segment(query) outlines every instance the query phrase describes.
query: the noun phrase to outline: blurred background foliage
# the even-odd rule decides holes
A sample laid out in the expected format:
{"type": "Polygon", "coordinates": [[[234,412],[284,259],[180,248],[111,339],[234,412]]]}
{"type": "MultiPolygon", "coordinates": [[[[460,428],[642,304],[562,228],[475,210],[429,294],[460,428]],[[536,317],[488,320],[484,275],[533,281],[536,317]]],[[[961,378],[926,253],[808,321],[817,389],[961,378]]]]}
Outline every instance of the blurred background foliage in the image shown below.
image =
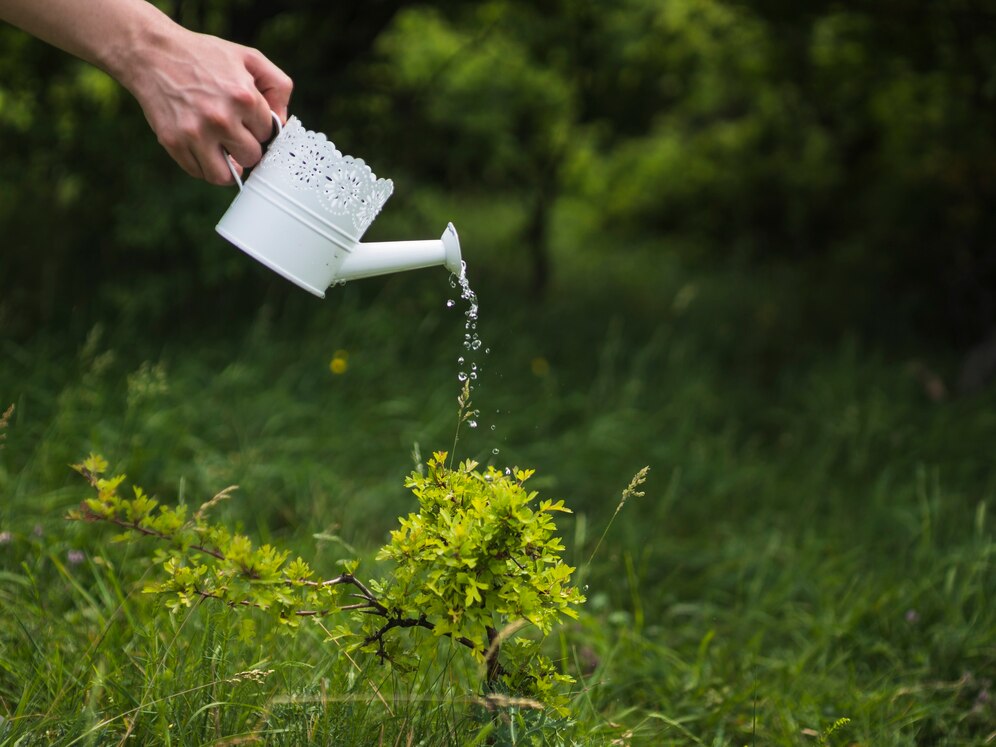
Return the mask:
{"type": "MultiPolygon", "coordinates": [[[[798,275],[806,312],[836,331],[869,336],[929,336],[965,349],[987,337],[996,319],[996,65],[996,6],[972,0],[804,3],[775,0],[545,0],[329,3],[316,1],[186,0],[158,4],[187,26],[259,47],[297,82],[291,112],[395,180],[399,188],[371,236],[400,238],[473,216],[472,238],[492,247],[518,292],[540,299],[556,280],[559,266],[550,242],[559,211],[570,208],[575,236],[602,236],[605,264],[646,238],[686,262],[739,266],[747,274],[780,267],[798,275]]],[[[217,238],[210,230],[233,194],[189,180],[159,148],[135,102],[105,75],[5,26],[0,31],[0,222],[6,233],[0,260],[0,325],[17,338],[44,324],[114,312],[154,326],[225,304],[234,310],[291,292],[217,238]]]]}

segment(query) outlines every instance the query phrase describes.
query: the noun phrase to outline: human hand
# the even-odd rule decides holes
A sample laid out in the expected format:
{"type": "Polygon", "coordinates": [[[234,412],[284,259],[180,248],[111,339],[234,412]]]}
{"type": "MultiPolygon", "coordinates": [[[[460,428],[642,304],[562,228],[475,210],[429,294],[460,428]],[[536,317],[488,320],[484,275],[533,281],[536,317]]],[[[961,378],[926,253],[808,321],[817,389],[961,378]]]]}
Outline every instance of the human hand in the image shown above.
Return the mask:
{"type": "Polygon", "coordinates": [[[255,165],[262,156],[262,142],[270,138],[272,127],[271,109],[284,123],[292,88],[292,80],[258,51],[215,37],[190,31],[174,25],[160,31],[118,76],[139,102],[159,141],[176,162],[190,175],[220,185],[232,183],[232,177],[225,160],[225,152],[231,155],[238,171],[255,165]]]}

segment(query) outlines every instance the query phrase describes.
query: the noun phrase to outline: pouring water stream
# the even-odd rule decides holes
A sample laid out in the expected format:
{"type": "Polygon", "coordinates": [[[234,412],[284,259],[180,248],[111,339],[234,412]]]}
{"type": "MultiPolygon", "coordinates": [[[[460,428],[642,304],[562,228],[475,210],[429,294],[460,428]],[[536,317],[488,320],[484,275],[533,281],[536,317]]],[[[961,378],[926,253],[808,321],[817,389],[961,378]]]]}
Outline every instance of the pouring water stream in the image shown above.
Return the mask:
{"type": "MultiPolygon", "coordinates": [[[[470,395],[476,387],[480,375],[483,371],[483,367],[477,360],[483,344],[477,329],[479,314],[478,297],[471,287],[467,273],[466,261],[461,261],[461,273],[450,275],[450,284],[452,288],[460,290],[460,299],[466,303],[463,343],[464,353],[457,358],[458,368],[457,379],[461,386],[461,394],[458,400],[461,406],[460,417],[454,439],[454,450],[459,437],[459,427],[465,421],[470,429],[476,429],[479,424],[480,410],[474,408],[470,401],[470,395]]],[[[456,307],[456,301],[450,298],[446,303],[447,308],[456,307]]],[[[500,452],[499,447],[493,447],[490,454],[497,456],[500,452]]],[[[482,352],[486,355],[490,353],[490,348],[484,347],[482,352]]],[[[492,424],[490,428],[493,433],[496,429],[496,425],[492,424]]]]}

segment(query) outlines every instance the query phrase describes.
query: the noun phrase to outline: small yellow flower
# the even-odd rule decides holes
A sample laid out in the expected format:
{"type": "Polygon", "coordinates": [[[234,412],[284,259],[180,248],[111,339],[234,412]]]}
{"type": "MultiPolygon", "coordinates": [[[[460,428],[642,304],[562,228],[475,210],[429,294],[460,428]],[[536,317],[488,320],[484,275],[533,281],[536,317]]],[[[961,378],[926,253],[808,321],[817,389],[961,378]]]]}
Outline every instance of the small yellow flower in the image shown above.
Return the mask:
{"type": "Polygon", "coordinates": [[[332,373],[336,375],[344,374],[348,368],[348,351],[341,349],[335,351],[332,360],[330,361],[329,368],[332,373]]]}
{"type": "Polygon", "coordinates": [[[544,377],[548,375],[550,371],[550,365],[546,358],[539,356],[532,359],[531,364],[531,370],[534,375],[538,377],[544,377]]]}

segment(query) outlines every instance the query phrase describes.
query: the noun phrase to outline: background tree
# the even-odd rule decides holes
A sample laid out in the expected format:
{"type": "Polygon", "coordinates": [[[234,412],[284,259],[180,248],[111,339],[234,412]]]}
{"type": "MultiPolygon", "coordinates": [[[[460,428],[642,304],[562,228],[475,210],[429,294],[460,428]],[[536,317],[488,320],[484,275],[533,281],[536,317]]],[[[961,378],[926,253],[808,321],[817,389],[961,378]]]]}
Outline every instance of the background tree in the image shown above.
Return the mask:
{"type": "MultiPolygon", "coordinates": [[[[623,0],[607,5],[590,2],[386,2],[328,4],[305,0],[275,5],[249,0],[191,0],[164,4],[185,25],[261,47],[296,78],[294,111],[405,183],[407,195],[438,195],[482,206],[477,223],[513,224],[506,237],[509,253],[524,252],[533,291],[543,291],[553,274],[548,244],[551,222],[563,200],[585,202],[592,225],[621,243],[606,251],[624,251],[627,237],[652,237],[693,261],[774,263],[807,272],[815,281],[812,314],[875,335],[909,328],[970,345],[991,327],[995,316],[992,202],[996,188],[996,44],[996,12],[984,3],[808,5],[774,2],[623,0]],[[500,215],[486,210],[497,203],[512,207],[500,215]]],[[[135,105],[105,76],[6,27],[0,34],[0,136],[9,144],[0,168],[7,250],[0,256],[1,318],[25,331],[32,319],[55,318],[97,302],[151,320],[160,319],[181,300],[195,313],[198,298],[237,300],[256,295],[268,279],[216,240],[209,229],[232,195],[185,179],[159,150],[135,105]]],[[[395,215],[423,211],[427,198],[396,198],[395,215]]]]}

